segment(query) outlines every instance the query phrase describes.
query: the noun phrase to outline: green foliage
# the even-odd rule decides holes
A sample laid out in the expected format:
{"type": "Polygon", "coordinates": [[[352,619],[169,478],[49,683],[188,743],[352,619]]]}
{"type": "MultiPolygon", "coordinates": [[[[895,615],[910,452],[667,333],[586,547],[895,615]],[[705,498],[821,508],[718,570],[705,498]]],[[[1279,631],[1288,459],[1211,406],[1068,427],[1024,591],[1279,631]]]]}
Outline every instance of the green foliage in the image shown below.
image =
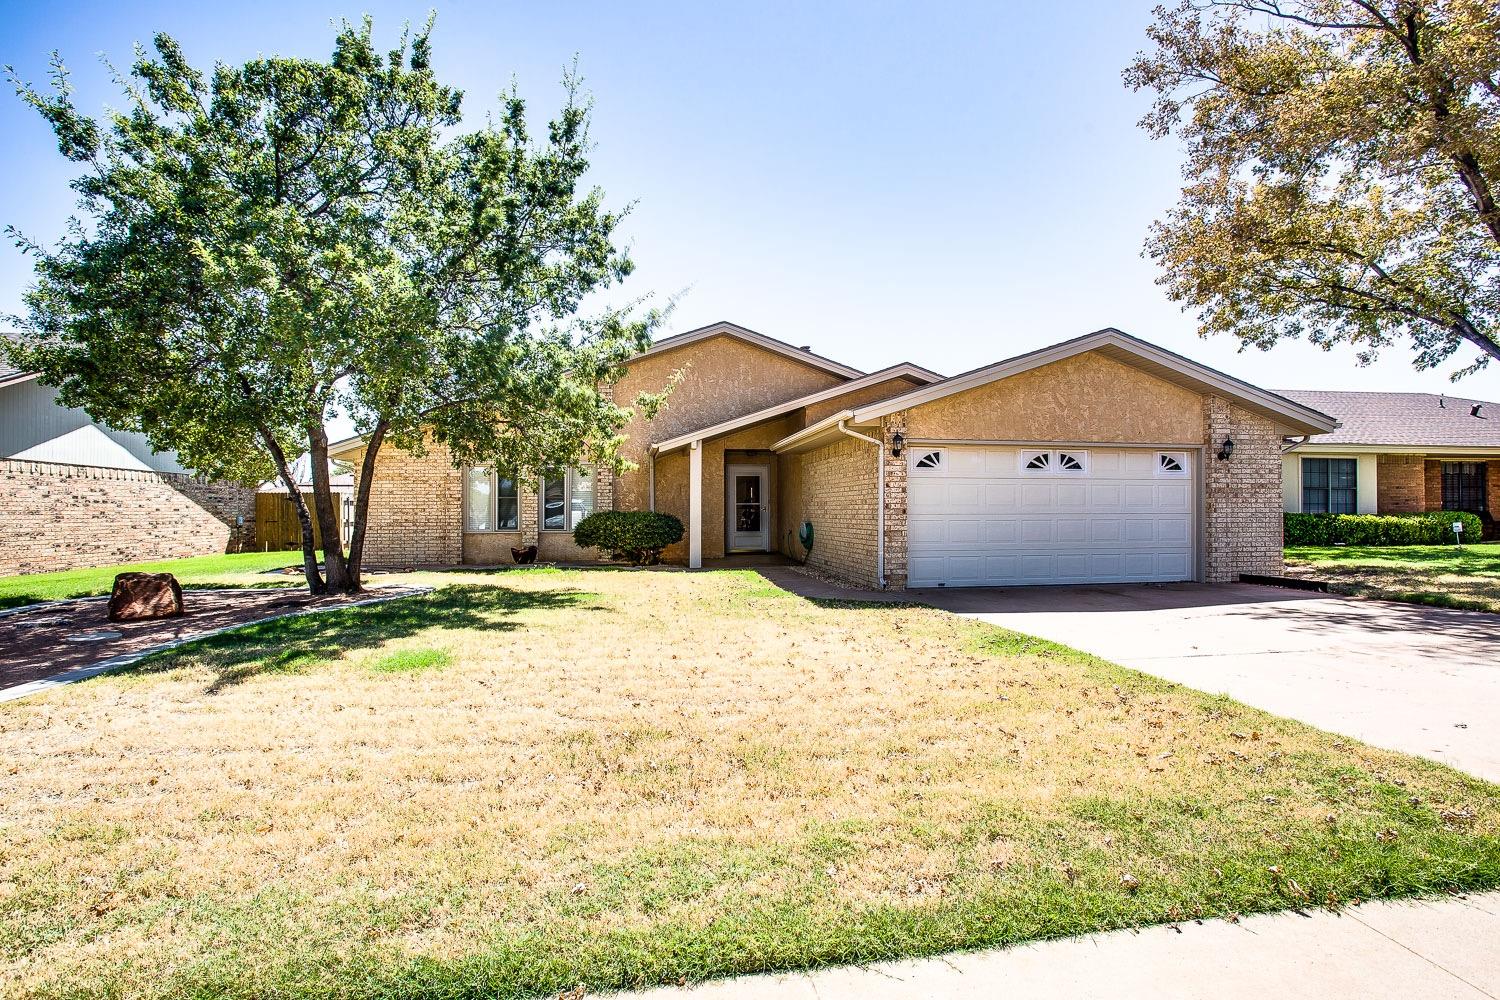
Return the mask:
{"type": "Polygon", "coordinates": [[[382,673],[410,673],[448,666],[452,661],[452,655],[446,651],[435,649],[407,649],[393,652],[372,661],[368,666],[372,671],[382,673]]]}
{"type": "MultiPolygon", "coordinates": [[[[78,168],[80,222],[52,249],[9,231],[37,268],[19,344],[3,348],[15,364],[40,373],[61,399],[116,427],[138,431],[201,475],[257,481],[282,474],[301,452],[311,453],[317,502],[310,513],[298,498],[309,584],[322,589],[311,550],[311,517],[330,535],[333,506],[326,481],[326,419],[341,409],[368,440],[361,483],[375,475],[375,456],[385,442],[419,453],[435,438],[460,461],[522,471],[596,464],[622,467],[619,432],[632,414],[608,392],[626,359],[647,345],[658,314],[637,315],[636,304],[581,316],[582,299],[617,285],[634,265],[612,242],[622,214],[605,209],[601,192],[586,187],[589,111],[569,77],[563,108],[539,139],[532,137],[524,104],[515,92],[504,96],[502,112],[477,131],[461,133],[460,93],[438,82],[431,68],[430,25],[382,56],[366,22],[342,26],[329,60],[271,57],[200,72],[168,35],[141,50],[124,85],[126,107],[97,121],[75,108],[65,67],[56,60],[50,93],[10,76],[21,98],[53,127],[61,153],[78,168]]],[[[360,491],[348,563],[340,551],[327,560],[328,586],[357,589],[368,493],[360,491]]],[[[662,400],[650,394],[634,401],[649,412],[662,400]]]]}
{"type": "Polygon", "coordinates": [[[1284,544],[1288,546],[1321,546],[1341,544],[1361,546],[1444,545],[1454,544],[1453,522],[1460,521],[1464,524],[1463,539],[1469,542],[1479,542],[1483,527],[1479,516],[1466,512],[1439,511],[1418,514],[1398,515],[1284,513],[1284,544]]]}
{"type": "Polygon", "coordinates": [[[1409,340],[1419,370],[1438,366],[1465,345],[1479,352],[1456,378],[1500,356],[1500,7],[1491,0],[1415,0],[1398,4],[1345,0],[1184,0],[1175,8],[1159,8],[1148,34],[1155,51],[1140,54],[1124,75],[1129,87],[1156,91],[1156,104],[1140,124],[1155,138],[1177,137],[1186,148],[1185,185],[1178,205],[1153,227],[1145,249],[1163,268],[1162,282],[1173,299],[1198,312],[1202,333],[1228,333],[1262,349],[1301,335],[1326,348],[1343,341],[1354,345],[1363,364],[1396,339],[1409,340]]]}
{"type": "Polygon", "coordinates": [[[635,565],[659,564],[662,551],[683,538],[684,528],[681,521],[673,515],[646,511],[598,511],[584,518],[574,530],[574,541],[582,547],[597,547],[610,553],[613,558],[624,559],[635,565]]]}

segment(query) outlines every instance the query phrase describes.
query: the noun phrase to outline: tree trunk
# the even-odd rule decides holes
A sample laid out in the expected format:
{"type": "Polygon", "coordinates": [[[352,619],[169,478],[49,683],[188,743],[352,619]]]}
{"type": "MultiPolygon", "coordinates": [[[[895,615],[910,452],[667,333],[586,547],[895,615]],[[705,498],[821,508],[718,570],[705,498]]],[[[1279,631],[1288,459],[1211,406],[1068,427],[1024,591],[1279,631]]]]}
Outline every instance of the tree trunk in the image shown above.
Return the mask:
{"type": "Polygon", "coordinates": [[[357,579],[361,576],[368,503],[375,472],[376,459],[389,424],[384,420],[379,420],[369,436],[357,479],[354,512],[354,523],[348,557],[349,572],[357,579]]]}
{"type": "Polygon", "coordinates": [[[305,577],[311,594],[317,595],[326,593],[326,585],[318,570],[317,552],[311,518],[292,471],[279,444],[267,428],[262,427],[259,432],[271,455],[297,514],[301,530],[305,577]]]}
{"type": "Polygon", "coordinates": [[[353,571],[345,557],[330,480],[326,430],[321,422],[308,424],[309,450],[315,509],[323,546],[325,573],[329,592],[344,594],[359,593],[362,589],[358,573],[353,571]]]}

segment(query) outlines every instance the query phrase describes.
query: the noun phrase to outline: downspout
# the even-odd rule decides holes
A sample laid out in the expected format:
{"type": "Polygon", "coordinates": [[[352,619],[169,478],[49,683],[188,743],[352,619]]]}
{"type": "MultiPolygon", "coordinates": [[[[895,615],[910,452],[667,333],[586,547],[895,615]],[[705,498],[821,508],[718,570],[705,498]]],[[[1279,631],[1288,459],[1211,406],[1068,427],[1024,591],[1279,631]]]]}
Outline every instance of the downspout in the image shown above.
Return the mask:
{"type": "Polygon", "coordinates": [[[656,510],[655,483],[655,462],[657,455],[656,447],[652,446],[649,450],[648,479],[648,508],[653,514],[656,510]]]}
{"type": "Polygon", "coordinates": [[[884,483],[883,467],[884,447],[882,440],[848,429],[845,420],[839,420],[837,424],[838,431],[848,436],[876,445],[877,499],[877,581],[880,589],[884,591],[887,587],[884,556],[885,540],[884,483]]]}

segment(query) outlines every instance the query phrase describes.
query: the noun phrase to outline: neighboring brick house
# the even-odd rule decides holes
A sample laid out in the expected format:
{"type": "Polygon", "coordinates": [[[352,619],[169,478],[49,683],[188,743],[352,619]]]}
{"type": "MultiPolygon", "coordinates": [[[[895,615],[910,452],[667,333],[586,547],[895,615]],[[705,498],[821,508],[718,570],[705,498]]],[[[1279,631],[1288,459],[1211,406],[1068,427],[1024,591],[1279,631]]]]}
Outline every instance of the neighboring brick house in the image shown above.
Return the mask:
{"type": "MultiPolygon", "coordinates": [[[[439,445],[418,456],[382,449],[367,517],[366,559],[372,566],[509,562],[509,547],[536,543],[544,560],[586,560],[595,556],[571,543],[572,524],[593,509],[655,509],[680,516],[688,537],[666,555],[691,567],[735,552],[780,552],[854,583],[888,588],[1073,583],[1236,580],[1241,573],[1276,573],[1282,567],[1282,452],[1288,438],[1334,431],[1338,421],[1314,407],[1255,387],[1111,328],[948,379],[910,363],[867,374],[741,327],[723,322],[662,340],[631,362],[615,397],[658,389],[678,370],[684,375],[656,420],[631,422],[623,452],[636,466],[619,477],[579,469],[545,479],[540,494],[488,469],[458,469],[439,445]],[[797,538],[804,522],[813,527],[810,551],[797,538]]],[[[364,444],[358,438],[334,446],[334,457],[355,461],[364,444]]]]}
{"type": "Polygon", "coordinates": [[[115,430],[91,420],[83,410],[58,405],[54,392],[33,374],[0,364],[0,576],[237,551],[254,546],[254,489],[236,484],[205,481],[186,472],[170,454],[154,453],[143,435],[115,430]]]}
{"type": "Polygon", "coordinates": [[[1463,510],[1479,514],[1493,537],[1496,512],[1500,510],[1500,403],[1419,393],[1312,391],[1285,390],[1282,395],[1334,416],[1342,425],[1334,432],[1310,436],[1283,455],[1282,486],[1285,511],[1392,514],[1442,510],[1463,510]]]}

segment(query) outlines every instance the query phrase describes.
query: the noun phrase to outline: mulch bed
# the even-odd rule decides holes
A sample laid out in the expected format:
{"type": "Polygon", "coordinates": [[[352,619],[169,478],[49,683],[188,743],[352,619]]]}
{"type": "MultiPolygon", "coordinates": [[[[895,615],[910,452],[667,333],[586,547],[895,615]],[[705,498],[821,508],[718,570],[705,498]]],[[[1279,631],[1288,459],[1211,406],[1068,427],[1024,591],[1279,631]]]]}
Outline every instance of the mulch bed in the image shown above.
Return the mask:
{"type": "Polygon", "coordinates": [[[180,617],[113,624],[107,618],[108,597],[91,598],[43,606],[0,617],[0,690],[86,667],[117,657],[204,635],[230,626],[246,624],[299,611],[331,609],[368,600],[423,592],[422,588],[380,587],[355,596],[314,596],[296,589],[264,590],[184,590],[185,614],[180,617]]]}

